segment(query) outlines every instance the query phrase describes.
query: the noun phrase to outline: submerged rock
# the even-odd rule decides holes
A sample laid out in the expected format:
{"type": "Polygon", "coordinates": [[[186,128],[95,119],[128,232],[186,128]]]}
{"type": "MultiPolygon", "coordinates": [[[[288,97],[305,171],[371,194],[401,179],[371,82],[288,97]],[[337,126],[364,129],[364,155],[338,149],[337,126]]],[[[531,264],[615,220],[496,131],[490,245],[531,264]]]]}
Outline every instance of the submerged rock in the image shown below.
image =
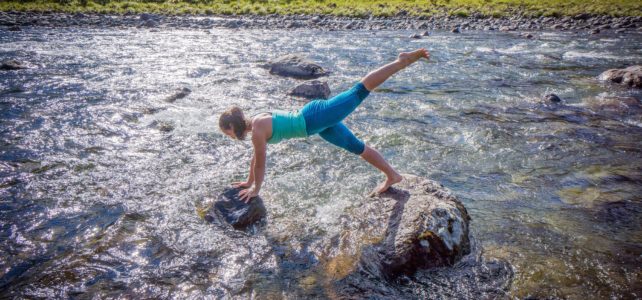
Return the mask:
{"type": "Polygon", "coordinates": [[[185,87],[179,89],[174,93],[168,97],[163,100],[166,102],[172,103],[175,102],[177,100],[185,97],[191,93],[191,91],[189,88],[185,87]]]}
{"type": "Polygon", "coordinates": [[[561,99],[555,94],[548,94],[544,96],[543,101],[546,103],[560,103],[561,101],[561,99]]]}
{"type": "Polygon", "coordinates": [[[288,95],[302,97],[309,99],[326,99],[330,96],[331,92],[327,82],[323,81],[315,80],[310,80],[312,81],[307,81],[297,86],[288,93],[288,95]]]}
{"type": "Polygon", "coordinates": [[[27,67],[23,62],[16,60],[11,59],[9,60],[5,60],[1,62],[0,66],[0,70],[13,70],[26,69],[27,67]]]}
{"type": "Polygon", "coordinates": [[[265,220],[266,214],[266,210],[262,198],[258,196],[251,199],[250,203],[246,203],[239,198],[238,193],[243,189],[237,188],[228,188],[219,195],[218,199],[205,215],[205,219],[209,222],[219,225],[229,224],[235,229],[244,230],[265,220]]]}
{"type": "Polygon", "coordinates": [[[319,65],[296,55],[285,55],[274,60],[263,66],[269,70],[270,74],[301,79],[312,79],[327,75],[327,72],[319,65]]]}
{"type": "Polygon", "coordinates": [[[611,69],[604,72],[599,76],[600,80],[608,81],[631,87],[642,88],[642,65],[634,65],[636,66],[631,66],[624,69],[611,69]]]}

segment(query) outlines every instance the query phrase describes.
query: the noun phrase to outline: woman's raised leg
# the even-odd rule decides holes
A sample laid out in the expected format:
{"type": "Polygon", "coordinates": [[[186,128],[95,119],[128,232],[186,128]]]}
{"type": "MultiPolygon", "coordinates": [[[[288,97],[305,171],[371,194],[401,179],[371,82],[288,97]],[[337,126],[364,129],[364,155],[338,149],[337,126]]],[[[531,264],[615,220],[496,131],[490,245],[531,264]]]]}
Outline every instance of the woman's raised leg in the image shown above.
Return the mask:
{"type": "Polygon", "coordinates": [[[429,58],[429,52],[423,48],[417,50],[410,52],[403,52],[399,54],[397,60],[383,66],[367,74],[361,81],[367,90],[371,91],[384,82],[388,78],[409,65],[415,62],[422,57],[429,58]]]}

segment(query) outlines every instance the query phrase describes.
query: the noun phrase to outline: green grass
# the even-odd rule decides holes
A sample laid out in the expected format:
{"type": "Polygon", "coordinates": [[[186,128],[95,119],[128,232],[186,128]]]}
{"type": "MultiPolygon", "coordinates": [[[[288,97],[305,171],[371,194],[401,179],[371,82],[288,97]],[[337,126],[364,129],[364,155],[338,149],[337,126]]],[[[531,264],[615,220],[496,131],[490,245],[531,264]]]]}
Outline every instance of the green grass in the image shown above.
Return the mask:
{"type": "Polygon", "coordinates": [[[146,12],[169,14],[256,14],[260,15],[273,14],[319,14],[358,17],[377,16],[394,16],[403,11],[412,16],[452,15],[462,17],[467,17],[476,12],[488,17],[512,16],[519,12],[532,17],[545,16],[571,16],[583,13],[617,16],[642,16],[642,1],[638,0],[571,0],[567,1],[561,0],[387,0],[359,1],[339,0],[162,0],[5,0],[0,1],[0,11],[53,11],[73,13],[78,12],[113,13],[119,14],[129,12],[139,13],[146,12]]]}

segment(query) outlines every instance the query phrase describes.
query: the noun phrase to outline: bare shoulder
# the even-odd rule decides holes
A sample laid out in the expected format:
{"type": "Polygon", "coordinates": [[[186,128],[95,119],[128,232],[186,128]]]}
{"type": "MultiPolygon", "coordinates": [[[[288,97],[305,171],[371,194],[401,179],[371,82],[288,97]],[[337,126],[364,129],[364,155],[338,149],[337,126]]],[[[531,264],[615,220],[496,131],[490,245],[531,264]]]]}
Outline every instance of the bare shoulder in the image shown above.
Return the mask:
{"type": "Polygon", "coordinates": [[[271,136],[272,126],[272,115],[267,113],[263,113],[257,115],[253,117],[251,122],[252,124],[252,135],[254,140],[254,137],[261,138],[267,140],[267,137],[271,136]]]}

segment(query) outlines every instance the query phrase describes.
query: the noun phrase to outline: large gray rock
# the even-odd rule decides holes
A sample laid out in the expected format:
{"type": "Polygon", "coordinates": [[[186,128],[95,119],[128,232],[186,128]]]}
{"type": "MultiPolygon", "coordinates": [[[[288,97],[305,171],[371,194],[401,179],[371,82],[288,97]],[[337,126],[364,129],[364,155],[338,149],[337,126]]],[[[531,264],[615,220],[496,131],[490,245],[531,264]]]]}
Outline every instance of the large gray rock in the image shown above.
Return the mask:
{"type": "Polygon", "coordinates": [[[391,199],[395,202],[384,202],[388,206],[392,204],[388,226],[382,246],[382,252],[381,271],[385,276],[392,277],[402,274],[412,275],[417,269],[449,266],[464,255],[470,252],[469,229],[469,222],[470,218],[464,206],[447,190],[435,181],[411,175],[404,175],[404,179],[398,186],[379,196],[384,199],[391,199]]]}
{"type": "Polygon", "coordinates": [[[604,72],[599,76],[600,80],[608,81],[631,87],[642,88],[642,65],[636,65],[623,69],[611,69],[604,72]]]}
{"type": "Polygon", "coordinates": [[[249,203],[240,200],[238,193],[243,189],[235,188],[227,188],[218,198],[218,199],[205,215],[206,220],[217,225],[225,225],[225,223],[231,225],[234,229],[245,230],[253,226],[265,221],[266,215],[266,210],[262,198],[258,196],[251,199],[249,203]]]}
{"type": "Polygon", "coordinates": [[[270,74],[301,79],[312,79],[327,75],[327,73],[321,66],[296,55],[284,55],[262,66],[269,69],[270,74]]]}
{"type": "Polygon", "coordinates": [[[331,92],[327,82],[323,81],[315,80],[310,80],[298,85],[288,93],[288,95],[306,98],[309,99],[326,99],[330,96],[331,92]]]}
{"type": "Polygon", "coordinates": [[[403,274],[411,275],[419,269],[450,266],[471,251],[471,242],[469,238],[469,224],[470,218],[464,206],[446,189],[435,181],[412,175],[404,175],[404,180],[376,198],[370,198],[350,209],[341,217],[343,229],[328,242],[324,242],[326,248],[319,251],[320,260],[325,262],[325,268],[333,278],[349,280],[352,275],[367,273],[370,277],[392,279],[403,274]]]}

